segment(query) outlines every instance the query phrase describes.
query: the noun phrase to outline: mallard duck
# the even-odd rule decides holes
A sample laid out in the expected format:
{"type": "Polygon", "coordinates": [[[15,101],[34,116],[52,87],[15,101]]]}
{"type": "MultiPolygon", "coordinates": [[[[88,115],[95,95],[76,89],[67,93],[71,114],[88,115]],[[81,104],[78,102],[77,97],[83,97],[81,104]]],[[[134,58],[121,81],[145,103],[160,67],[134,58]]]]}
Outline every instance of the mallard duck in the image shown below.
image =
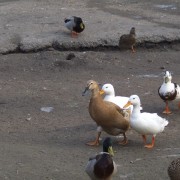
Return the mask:
{"type": "Polygon", "coordinates": [[[119,45],[120,49],[127,49],[131,48],[133,53],[135,53],[135,51],[134,47],[136,42],[136,38],[135,27],[132,27],[129,34],[125,34],[120,37],[119,41],[119,45]]]}
{"type": "Polygon", "coordinates": [[[82,94],[85,95],[87,91],[91,90],[91,98],[89,104],[89,113],[91,117],[96,123],[98,127],[98,133],[96,138],[95,141],[93,141],[86,144],[89,145],[95,146],[99,145],[99,138],[101,134],[102,130],[103,130],[109,134],[115,136],[123,133],[124,139],[120,144],[127,144],[127,138],[125,134],[129,127],[129,123],[127,119],[125,119],[124,114],[122,109],[113,103],[111,102],[103,101],[103,100],[99,92],[99,87],[97,82],[93,80],[89,80],[87,83],[87,86],[82,94]]]}
{"type": "Polygon", "coordinates": [[[71,36],[73,37],[77,37],[78,33],[81,33],[85,28],[85,26],[81,18],[79,17],[73,16],[69,18],[66,18],[64,19],[65,25],[67,28],[68,29],[71,31],[71,36]]]}
{"type": "MultiPolygon", "coordinates": [[[[162,112],[165,114],[170,114],[172,113],[169,108],[168,103],[168,101],[176,100],[180,100],[180,86],[178,84],[174,83],[171,82],[172,78],[172,76],[170,72],[169,71],[165,71],[163,84],[159,87],[158,92],[160,97],[165,101],[166,105],[165,110],[162,112]]],[[[179,107],[180,109],[180,101],[178,105],[179,107]]]]}
{"type": "Polygon", "coordinates": [[[168,174],[170,178],[170,180],[180,180],[180,158],[176,158],[178,159],[173,160],[170,164],[168,168],[168,174]]]}
{"type": "Polygon", "coordinates": [[[93,156],[95,157],[90,157],[87,165],[85,170],[87,174],[88,174],[91,179],[92,180],[111,180],[113,175],[115,175],[117,172],[117,166],[115,162],[113,161],[112,156],[114,156],[114,152],[113,151],[111,138],[108,137],[104,140],[103,145],[103,152],[99,153],[100,154],[93,156]]]}
{"type": "Polygon", "coordinates": [[[168,126],[168,121],[164,118],[162,118],[155,113],[149,113],[145,112],[141,113],[140,110],[140,98],[136,95],[131,95],[128,102],[124,107],[126,108],[130,105],[133,105],[133,109],[132,113],[130,117],[130,125],[132,128],[133,129],[142,135],[145,145],[146,148],[152,148],[154,147],[155,139],[156,134],[162,132],[167,124],[168,126]],[[150,144],[146,144],[146,135],[152,135],[152,143],[150,144]]]}

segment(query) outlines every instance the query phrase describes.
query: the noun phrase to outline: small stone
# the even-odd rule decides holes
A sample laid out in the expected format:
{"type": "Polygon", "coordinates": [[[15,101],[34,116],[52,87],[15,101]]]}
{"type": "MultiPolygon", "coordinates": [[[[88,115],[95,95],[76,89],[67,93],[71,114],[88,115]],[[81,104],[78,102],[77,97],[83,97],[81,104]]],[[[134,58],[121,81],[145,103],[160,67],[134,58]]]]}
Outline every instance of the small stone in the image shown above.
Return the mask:
{"type": "Polygon", "coordinates": [[[27,117],[26,120],[29,121],[31,120],[31,117],[27,117]]]}
{"type": "Polygon", "coordinates": [[[74,58],[75,58],[75,54],[73,53],[69,53],[66,58],[66,60],[70,60],[74,58]]]}
{"type": "Polygon", "coordinates": [[[165,67],[163,66],[161,67],[159,68],[161,69],[165,69],[165,67]]]}
{"type": "Polygon", "coordinates": [[[103,43],[108,44],[108,41],[106,40],[103,41],[105,42],[103,43]]]}
{"type": "Polygon", "coordinates": [[[148,62],[153,62],[153,60],[149,59],[148,62]]]}

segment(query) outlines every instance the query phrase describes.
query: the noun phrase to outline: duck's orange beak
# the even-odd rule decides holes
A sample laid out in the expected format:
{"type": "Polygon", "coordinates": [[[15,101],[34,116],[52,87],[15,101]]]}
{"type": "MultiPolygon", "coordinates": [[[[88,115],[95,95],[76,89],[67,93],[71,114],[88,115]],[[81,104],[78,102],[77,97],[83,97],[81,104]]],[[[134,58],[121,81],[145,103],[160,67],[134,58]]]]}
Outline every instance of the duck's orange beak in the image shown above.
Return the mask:
{"type": "Polygon", "coordinates": [[[101,89],[99,92],[101,96],[102,95],[105,93],[104,90],[101,89]]]}
{"type": "Polygon", "coordinates": [[[130,106],[131,105],[133,104],[129,101],[128,101],[126,105],[125,104],[123,108],[126,108],[130,106]]]}

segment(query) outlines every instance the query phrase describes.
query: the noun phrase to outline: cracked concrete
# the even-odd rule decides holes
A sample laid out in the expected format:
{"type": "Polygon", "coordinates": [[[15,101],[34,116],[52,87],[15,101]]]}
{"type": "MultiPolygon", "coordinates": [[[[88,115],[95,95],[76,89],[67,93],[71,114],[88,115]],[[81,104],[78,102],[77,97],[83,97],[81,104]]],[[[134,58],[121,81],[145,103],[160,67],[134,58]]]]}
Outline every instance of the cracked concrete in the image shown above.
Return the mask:
{"type": "Polygon", "coordinates": [[[100,1],[92,0],[80,0],[76,1],[70,0],[30,0],[32,1],[24,0],[0,0],[0,53],[18,52],[25,52],[36,51],[53,47],[61,49],[95,48],[101,46],[117,47],[120,34],[128,33],[132,25],[136,27],[138,43],[150,42],[157,43],[164,41],[172,42],[175,41],[180,41],[180,3],[179,1],[161,0],[156,1],[154,0],[148,2],[133,0],[104,0],[100,1]],[[77,38],[71,38],[69,32],[64,26],[64,18],[72,15],[81,16],[85,22],[86,28],[84,32],[77,38]]]}

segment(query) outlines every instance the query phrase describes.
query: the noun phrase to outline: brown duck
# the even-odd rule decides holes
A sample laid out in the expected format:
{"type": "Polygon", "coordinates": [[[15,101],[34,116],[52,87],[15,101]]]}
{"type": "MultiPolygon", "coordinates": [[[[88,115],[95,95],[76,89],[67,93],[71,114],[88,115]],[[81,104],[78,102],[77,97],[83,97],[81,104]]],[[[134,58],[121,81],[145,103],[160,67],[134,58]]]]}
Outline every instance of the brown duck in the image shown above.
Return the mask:
{"type": "Polygon", "coordinates": [[[135,27],[132,27],[129,34],[125,34],[120,37],[119,41],[119,45],[120,49],[127,49],[131,48],[132,52],[135,53],[135,49],[134,48],[136,41],[135,27]]]}
{"type": "Polygon", "coordinates": [[[127,144],[127,138],[125,134],[129,127],[129,122],[125,117],[125,115],[122,109],[118,106],[111,102],[105,101],[103,101],[99,91],[99,87],[98,83],[93,80],[89,80],[87,83],[87,87],[85,89],[83,93],[83,96],[89,90],[92,92],[91,97],[89,105],[89,113],[91,117],[96,123],[98,127],[98,133],[96,138],[95,141],[89,142],[86,144],[92,146],[99,145],[99,138],[101,134],[102,130],[103,130],[109,134],[115,136],[123,133],[124,139],[120,144],[127,144]]]}

